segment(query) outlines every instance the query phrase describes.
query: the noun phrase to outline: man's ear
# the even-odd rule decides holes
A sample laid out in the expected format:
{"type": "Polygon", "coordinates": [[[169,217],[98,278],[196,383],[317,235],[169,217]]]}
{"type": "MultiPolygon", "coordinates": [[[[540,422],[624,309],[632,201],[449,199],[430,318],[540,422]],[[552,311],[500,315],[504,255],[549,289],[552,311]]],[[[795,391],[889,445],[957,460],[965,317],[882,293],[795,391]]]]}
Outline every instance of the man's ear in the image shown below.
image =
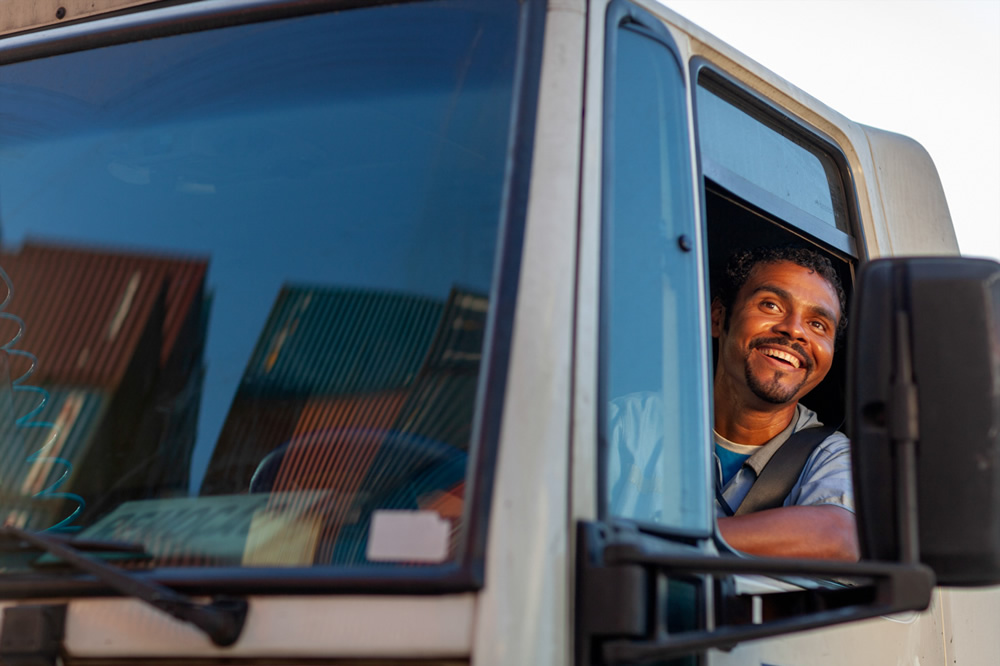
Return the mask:
{"type": "Polygon", "coordinates": [[[714,298],[711,305],[711,334],[713,338],[719,338],[724,330],[725,315],[726,311],[724,306],[719,298],[714,298]]]}

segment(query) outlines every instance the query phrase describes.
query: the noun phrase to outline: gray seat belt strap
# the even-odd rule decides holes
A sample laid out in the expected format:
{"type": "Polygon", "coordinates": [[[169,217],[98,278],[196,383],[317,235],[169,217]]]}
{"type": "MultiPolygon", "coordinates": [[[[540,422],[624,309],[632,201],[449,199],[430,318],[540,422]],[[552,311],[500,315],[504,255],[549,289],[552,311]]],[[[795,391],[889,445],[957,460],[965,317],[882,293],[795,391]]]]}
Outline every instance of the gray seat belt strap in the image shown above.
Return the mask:
{"type": "Polygon", "coordinates": [[[836,431],[837,426],[819,426],[796,431],[789,438],[774,454],[766,464],[743,501],[733,515],[744,515],[749,513],[782,506],[798,479],[809,456],[819,444],[836,431]]]}

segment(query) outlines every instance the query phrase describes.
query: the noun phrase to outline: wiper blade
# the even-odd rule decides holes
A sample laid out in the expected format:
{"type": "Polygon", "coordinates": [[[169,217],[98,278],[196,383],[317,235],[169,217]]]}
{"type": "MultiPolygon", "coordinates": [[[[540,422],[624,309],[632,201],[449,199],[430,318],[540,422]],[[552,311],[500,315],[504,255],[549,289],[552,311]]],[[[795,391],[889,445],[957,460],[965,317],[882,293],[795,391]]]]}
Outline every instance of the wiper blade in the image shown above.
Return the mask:
{"type": "MultiPolygon", "coordinates": [[[[51,541],[68,546],[75,551],[111,553],[134,554],[141,557],[149,556],[145,548],[141,543],[136,543],[113,540],[74,538],[66,535],[48,534],[44,537],[51,541]]],[[[35,544],[29,544],[18,536],[9,535],[5,538],[0,532],[0,552],[30,549],[48,551],[35,544]]]]}
{"type": "MultiPolygon", "coordinates": [[[[189,597],[155,582],[140,578],[95,559],[76,548],[76,541],[71,542],[65,539],[8,526],[0,528],[0,540],[23,542],[59,558],[76,568],[92,575],[102,582],[125,595],[145,602],[179,620],[190,623],[202,630],[218,646],[230,646],[237,640],[245,623],[248,605],[244,599],[222,596],[214,597],[210,603],[199,603],[189,597]]],[[[84,542],[89,545],[123,544],[119,542],[84,542]]]]}

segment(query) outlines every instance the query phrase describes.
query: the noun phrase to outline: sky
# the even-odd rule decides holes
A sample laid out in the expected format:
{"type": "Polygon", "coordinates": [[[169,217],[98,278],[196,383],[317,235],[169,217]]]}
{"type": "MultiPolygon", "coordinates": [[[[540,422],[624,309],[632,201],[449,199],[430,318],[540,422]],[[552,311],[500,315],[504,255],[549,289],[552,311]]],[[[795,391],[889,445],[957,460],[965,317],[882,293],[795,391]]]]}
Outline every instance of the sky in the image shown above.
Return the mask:
{"type": "Polygon", "coordinates": [[[1000,0],[661,0],[662,3],[852,120],[907,135],[919,141],[931,154],[941,178],[962,254],[1000,259],[1000,0]]]}

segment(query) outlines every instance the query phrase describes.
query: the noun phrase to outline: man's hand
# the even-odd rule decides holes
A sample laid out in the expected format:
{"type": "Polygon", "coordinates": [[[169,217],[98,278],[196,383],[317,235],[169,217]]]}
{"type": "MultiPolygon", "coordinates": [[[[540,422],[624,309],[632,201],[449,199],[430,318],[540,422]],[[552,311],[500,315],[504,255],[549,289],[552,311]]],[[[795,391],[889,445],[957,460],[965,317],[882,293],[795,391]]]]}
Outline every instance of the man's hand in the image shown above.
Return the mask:
{"type": "Polygon", "coordinates": [[[830,505],[780,507],[740,516],[718,518],[718,526],[725,541],[735,549],[755,555],[778,557],[792,557],[857,561],[859,557],[859,548],[854,514],[842,507],[830,505]]]}

